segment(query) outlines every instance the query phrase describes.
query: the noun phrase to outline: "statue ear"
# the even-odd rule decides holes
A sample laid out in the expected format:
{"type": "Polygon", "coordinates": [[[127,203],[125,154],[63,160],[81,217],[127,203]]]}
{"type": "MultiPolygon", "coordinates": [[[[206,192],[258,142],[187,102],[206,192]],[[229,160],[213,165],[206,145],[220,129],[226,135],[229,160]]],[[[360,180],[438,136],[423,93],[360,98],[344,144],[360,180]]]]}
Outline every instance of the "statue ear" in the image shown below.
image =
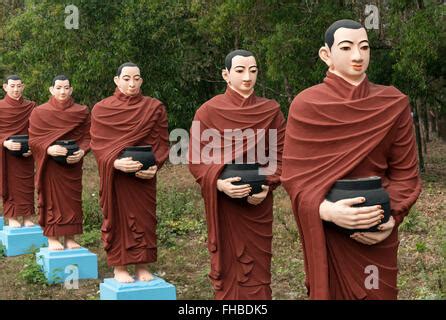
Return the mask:
{"type": "Polygon", "coordinates": [[[323,62],[324,61],[327,65],[329,67],[331,67],[332,63],[331,56],[331,52],[327,44],[319,49],[319,56],[323,62]]]}
{"type": "Polygon", "coordinates": [[[52,96],[53,95],[54,97],[54,87],[52,86],[48,88],[50,89],[49,90],[52,96]]]}
{"type": "Polygon", "coordinates": [[[7,85],[5,82],[3,85],[3,89],[6,93],[7,89],[7,85]]]}
{"type": "Polygon", "coordinates": [[[114,77],[114,82],[117,87],[119,82],[119,77],[117,76],[114,77]]]}
{"type": "Polygon", "coordinates": [[[223,69],[222,70],[222,76],[225,81],[229,84],[229,70],[228,72],[227,68],[223,69]]]}

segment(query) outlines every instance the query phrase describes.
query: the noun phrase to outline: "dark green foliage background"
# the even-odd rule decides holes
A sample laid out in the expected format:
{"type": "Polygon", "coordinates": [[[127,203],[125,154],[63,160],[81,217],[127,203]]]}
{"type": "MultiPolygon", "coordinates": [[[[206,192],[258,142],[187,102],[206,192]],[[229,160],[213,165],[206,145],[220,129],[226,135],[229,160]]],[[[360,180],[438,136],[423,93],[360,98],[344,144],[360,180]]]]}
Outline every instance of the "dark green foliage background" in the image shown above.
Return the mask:
{"type": "Polygon", "coordinates": [[[368,32],[372,43],[372,61],[368,73],[372,81],[384,84],[394,84],[414,100],[420,99],[423,104],[440,113],[446,113],[444,99],[444,83],[445,65],[443,60],[445,43],[444,22],[445,6],[439,1],[292,1],[246,0],[209,1],[189,0],[165,1],[158,0],[120,1],[85,0],[2,0],[0,7],[0,73],[5,76],[12,73],[20,73],[27,85],[26,96],[41,103],[48,99],[51,79],[57,74],[64,73],[71,77],[77,101],[90,106],[114,92],[113,77],[118,66],[123,62],[132,61],[140,65],[144,79],[143,90],[145,94],[159,98],[168,108],[170,128],[189,128],[194,112],[203,102],[224,89],[221,72],[225,55],[236,47],[255,51],[261,72],[257,88],[257,93],[279,101],[286,115],[290,102],[297,93],[323,79],[326,67],[318,57],[318,49],[323,43],[323,34],[328,25],[337,19],[348,18],[365,21],[364,9],[366,4],[376,4],[380,10],[380,29],[368,32]],[[80,13],[80,26],[78,30],[65,30],[65,7],[71,4],[78,6],[80,13]]]}

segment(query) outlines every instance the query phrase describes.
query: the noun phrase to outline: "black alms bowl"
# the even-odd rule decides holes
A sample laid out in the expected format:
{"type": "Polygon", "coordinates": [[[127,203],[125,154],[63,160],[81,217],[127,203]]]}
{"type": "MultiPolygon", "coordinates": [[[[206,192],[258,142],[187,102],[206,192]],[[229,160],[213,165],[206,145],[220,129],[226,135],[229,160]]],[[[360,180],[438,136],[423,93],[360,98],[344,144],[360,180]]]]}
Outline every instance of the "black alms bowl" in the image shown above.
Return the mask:
{"type": "Polygon", "coordinates": [[[14,135],[10,137],[9,136],[8,140],[12,140],[14,142],[20,143],[21,145],[21,149],[17,151],[14,151],[8,150],[10,154],[16,157],[22,157],[25,152],[26,154],[29,150],[29,145],[28,143],[29,139],[28,135],[14,135]]]}
{"type": "MultiPolygon", "coordinates": [[[[349,179],[337,180],[328,194],[327,194],[326,199],[333,202],[343,199],[360,197],[364,197],[366,200],[365,202],[354,206],[357,207],[381,205],[384,212],[384,217],[380,225],[389,221],[391,208],[390,207],[390,197],[386,190],[382,187],[381,178],[376,176],[369,177],[356,179],[349,179]]],[[[379,224],[368,229],[346,229],[338,226],[330,222],[325,222],[329,225],[333,226],[344,233],[351,234],[355,232],[377,232],[379,224]]]]}
{"type": "MultiPolygon", "coordinates": [[[[146,145],[144,146],[134,146],[126,147],[121,153],[118,158],[119,159],[123,158],[130,157],[135,161],[141,162],[143,166],[141,170],[146,170],[150,167],[155,165],[156,163],[155,155],[152,151],[152,145],[146,145]]],[[[129,173],[129,175],[135,175],[135,173],[129,173]]]]}
{"type": "Polygon", "coordinates": [[[262,187],[265,183],[266,179],[266,175],[260,175],[259,172],[260,164],[226,164],[225,167],[220,175],[219,179],[225,179],[235,177],[241,177],[241,181],[233,182],[234,185],[239,185],[248,184],[252,187],[252,191],[250,195],[262,192],[263,191],[262,187]]]}
{"type": "Polygon", "coordinates": [[[57,162],[61,164],[67,164],[67,157],[73,155],[74,153],[75,152],[79,150],[79,148],[75,140],[58,140],[52,145],[59,145],[66,148],[68,151],[66,156],[56,156],[52,158],[57,162]]]}

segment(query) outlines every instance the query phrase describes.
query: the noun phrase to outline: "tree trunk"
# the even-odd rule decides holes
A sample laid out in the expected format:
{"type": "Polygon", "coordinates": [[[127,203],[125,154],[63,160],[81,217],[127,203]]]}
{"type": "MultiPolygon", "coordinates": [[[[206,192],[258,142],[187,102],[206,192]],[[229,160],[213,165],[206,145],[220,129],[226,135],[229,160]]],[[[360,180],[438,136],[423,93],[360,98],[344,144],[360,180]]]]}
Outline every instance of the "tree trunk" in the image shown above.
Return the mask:
{"type": "Polygon", "coordinates": [[[423,146],[423,140],[420,128],[420,124],[418,108],[417,106],[418,102],[416,100],[414,103],[414,119],[416,138],[418,152],[420,173],[421,172],[425,172],[423,149],[422,144],[423,146]]]}
{"type": "Polygon", "coordinates": [[[435,108],[429,108],[428,118],[429,118],[430,129],[432,134],[432,137],[437,135],[438,133],[437,116],[435,108]]]}
{"type": "Polygon", "coordinates": [[[428,113],[429,112],[428,108],[429,108],[427,104],[425,99],[424,98],[424,102],[421,107],[422,117],[423,124],[424,130],[424,136],[425,146],[424,144],[425,149],[424,149],[426,156],[427,154],[427,143],[429,143],[431,141],[429,132],[429,128],[428,113]]]}
{"type": "Polygon", "coordinates": [[[446,117],[443,115],[439,117],[438,122],[438,135],[442,140],[446,142],[446,117]]]}
{"type": "Polygon", "coordinates": [[[291,88],[291,85],[290,87],[288,79],[285,75],[284,79],[285,91],[287,96],[288,102],[290,105],[294,98],[293,95],[291,88]]]}

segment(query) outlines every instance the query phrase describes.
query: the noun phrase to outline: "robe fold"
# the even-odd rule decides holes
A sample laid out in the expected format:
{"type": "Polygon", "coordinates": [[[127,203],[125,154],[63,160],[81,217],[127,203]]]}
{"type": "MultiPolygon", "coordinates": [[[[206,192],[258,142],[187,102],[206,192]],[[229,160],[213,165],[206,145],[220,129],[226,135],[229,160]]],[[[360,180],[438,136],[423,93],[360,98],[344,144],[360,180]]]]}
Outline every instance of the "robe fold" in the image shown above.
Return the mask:
{"type": "Polygon", "coordinates": [[[397,272],[398,226],[420,194],[421,185],[411,112],[408,98],[394,87],[373,84],[366,78],[356,87],[330,71],[322,83],[305,90],[292,101],[288,118],[283,158],[282,184],[290,196],[294,213],[300,233],[305,257],[306,284],[311,299],[397,299],[397,272]],[[382,242],[370,246],[359,243],[342,233],[322,223],[319,214],[319,206],[337,179],[367,177],[380,176],[391,200],[391,215],[395,218],[396,224],[391,235],[382,242]],[[365,269],[369,266],[376,266],[379,273],[379,289],[365,285],[369,274],[365,269]]]}
{"type": "Polygon", "coordinates": [[[167,116],[164,105],[157,99],[143,96],[140,92],[137,96],[126,96],[116,88],[114,95],[101,101],[95,105],[92,112],[91,147],[97,161],[100,178],[100,203],[103,213],[102,238],[109,266],[122,266],[132,264],[140,264],[153,262],[157,260],[156,215],[156,177],[147,180],[128,175],[114,168],[114,162],[126,147],[142,145],[151,145],[156,159],[156,164],[159,170],[167,159],[169,154],[169,142],[167,116]]]}
{"type": "Polygon", "coordinates": [[[28,135],[29,117],[36,104],[35,102],[29,101],[22,98],[18,100],[14,100],[6,94],[5,98],[0,101],[0,191],[3,201],[4,216],[7,218],[16,218],[20,216],[28,217],[34,214],[34,161],[32,156],[28,157],[15,157],[3,146],[3,142],[13,135],[28,135]]]}
{"type": "Polygon", "coordinates": [[[77,163],[64,165],[56,162],[52,157],[47,154],[47,149],[57,140],[75,140],[77,145],[87,154],[90,149],[90,136],[89,132],[90,124],[90,116],[88,107],[74,103],[72,97],[62,103],[52,97],[48,102],[35,108],[30,117],[29,142],[36,164],[35,184],[38,195],[39,223],[43,229],[45,236],[59,237],[64,236],[71,236],[83,233],[82,190],[82,169],[83,159],[77,163]]]}
{"type": "Polygon", "coordinates": [[[189,156],[189,169],[200,186],[205,205],[208,234],[208,248],[211,258],[211,269],[209,276],[215,291],[215,298],[219,300],[224,299],[238,300],[253,299],[271,299],[271,266],[273,206],[273,197],[272,192],[280,183],[282,149],[285,132],[285,120],[279,105],[276,101],[258,97],[254,93],[246,99],[228,87],[225,93],[218,95],[205,103],[197,110],[194,120],[201,125],[199,132],[191,129],[189,156]],[[248,143],[248,139],[224,138],[224,130],[254,130],[256,139],[265,138],[266,155],[274,148],[277,155],[277,168],[267,176],[266,185],[270,186],[271,191],[262,203],[256,206],[249,204],[245,199],[232,199],[225,194],[217,190],[217,181],[224,167],[224,151],[219,160],[204,152],[197,160],[194,155],[199,155],[209,146],[203,137],[204,131],[212,130],[221,136],[220,143],[211,145],[213,149],[229,150],[230,156],[229,163],[242,155],[245,162],[249,153],[256,146],[248,143]],[[269,149],[269,130],[277,130],[277,142],[269,149]],[[209,161],[211,156],[215,161],[209,161]]]}

